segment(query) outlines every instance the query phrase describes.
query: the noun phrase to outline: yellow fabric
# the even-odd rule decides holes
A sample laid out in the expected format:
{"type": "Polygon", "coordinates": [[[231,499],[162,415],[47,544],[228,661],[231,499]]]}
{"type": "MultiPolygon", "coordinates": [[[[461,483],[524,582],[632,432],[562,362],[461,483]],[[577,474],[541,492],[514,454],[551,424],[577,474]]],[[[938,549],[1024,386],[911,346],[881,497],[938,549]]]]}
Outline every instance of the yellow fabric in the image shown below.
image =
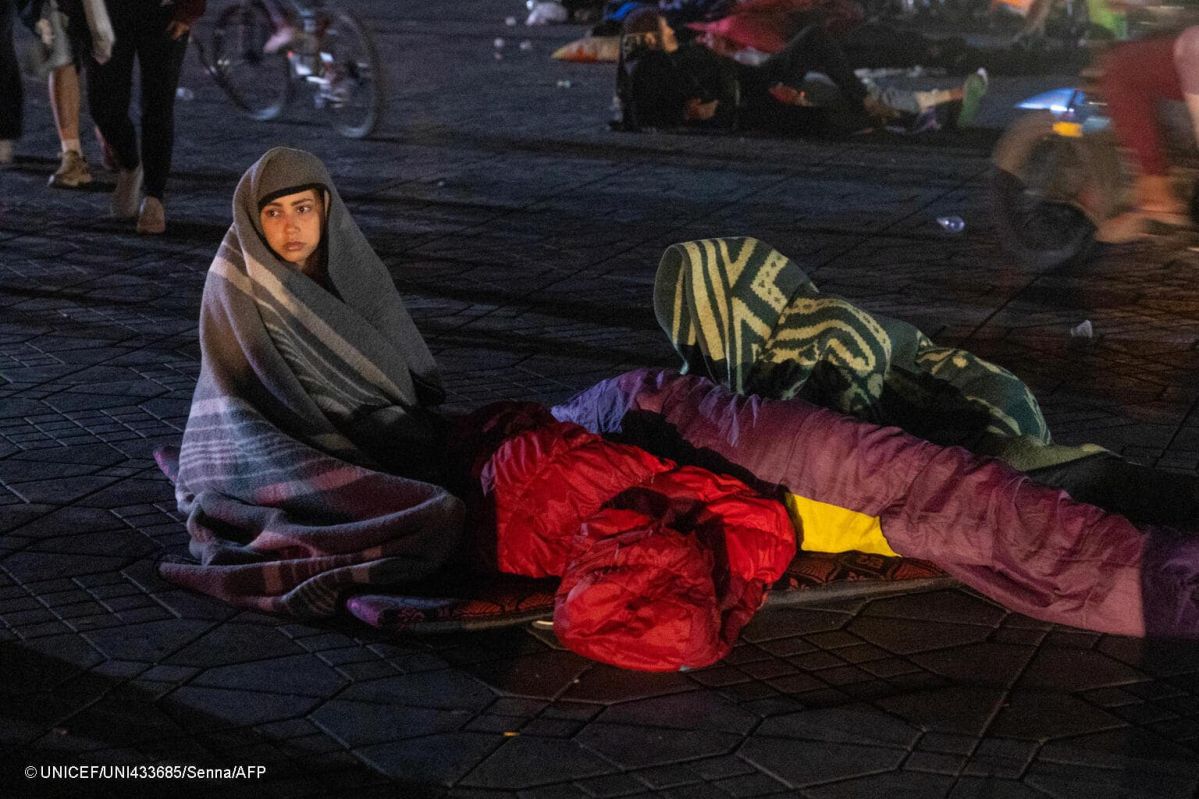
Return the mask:
{"type": "Polygon", "coordinates": [[[797,538],[800,548],[805,551],[832,552],[858,551],[887,556],[898,556],[883,537],[879,518],[834,505],[787,493],[785,497],[785,504],[797,531],[797,538]]]}

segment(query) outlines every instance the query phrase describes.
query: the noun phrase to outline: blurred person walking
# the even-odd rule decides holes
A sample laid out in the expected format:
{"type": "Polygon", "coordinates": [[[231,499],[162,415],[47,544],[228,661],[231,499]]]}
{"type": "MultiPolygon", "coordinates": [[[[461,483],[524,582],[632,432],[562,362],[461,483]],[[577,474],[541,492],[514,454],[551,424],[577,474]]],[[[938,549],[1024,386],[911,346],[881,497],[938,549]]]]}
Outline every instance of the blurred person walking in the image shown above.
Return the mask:
{"type": "Polygon", "coordinates": [[[1109,243],[1121,243],[1142,236],[1152,224],[1187,227],[1193,224],[1187,202],[1176,192],[1170,177],[1170,160],[1160,113],[1160,104],[1170,101],[1186,102],[1195,133],[1199,136],[1199,25],[1172,34],[1118,44],[1103,59],[1102,91],[1108,106],[1117,140],[1124,149],[1132,154],[1137,173],[1134,185],[1134,207],[1104,222],[1098,230],[1097,240],[1109,243]]]}
{"type": "Polygon", "coordinates": [[[119,219],[137,218],[137,232],[145,234],[161,234],[166,228],[164,197],[173,149],[175,96],[191,27],[205,10],[205,0],[106,0],[116,39],[111,60],[101,65],[93,59],[86,69],[90,111],[99,131],[112,150],[118,169],[116,186],[111,201],[111,214],[119,219]],[[129,116],[135,57],[138,63],[141,89],[141,141],[129,116]]]}
{"type": "Polygon", "coordinates": [[[113,33],[103,0],[18,0],[25,22],[41,43],[40,72],[47,74],[49,98],[61,146],[60,167],[49,178],[49,186],[64,188],[76,188],[92,183],[93,176],[82,150],[79,131],[81,98],[80,71],[89,55],[101,64],[110,58],[113,45],[113,33]]]}
{"type": "Polygon", "coordinates": [[[16,12],[15,0],[0,0],[0,166],[4,166],[12,163],[14,142],[21,137],[23,117],[23,91],[22,80],[13,42],[13,24],[16,12]]]}

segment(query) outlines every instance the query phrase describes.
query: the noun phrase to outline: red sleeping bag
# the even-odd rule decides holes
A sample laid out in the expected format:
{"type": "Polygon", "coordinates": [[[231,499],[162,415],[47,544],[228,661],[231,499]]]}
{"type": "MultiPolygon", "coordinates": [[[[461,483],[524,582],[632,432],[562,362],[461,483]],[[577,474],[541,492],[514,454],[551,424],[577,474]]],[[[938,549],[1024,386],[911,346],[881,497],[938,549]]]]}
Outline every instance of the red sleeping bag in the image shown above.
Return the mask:
{"type": "Polygon", "coordinates": [[[502,572],[538,577],[560,575],[554,615],[555,631],[564,645],[585,656],[625,668],[659,671],[704,667],[727,655],[741,629],[762,603],[768,586],[779,578],[795,553],[794,529],[782,502],[758,495],[741,481],[694,467],[682,467],[632,446],[612,443],[571,423],[557,423],[511,436],[500,446],[482,471],[483,495],[494,503],[498,566],[502,572]]]}

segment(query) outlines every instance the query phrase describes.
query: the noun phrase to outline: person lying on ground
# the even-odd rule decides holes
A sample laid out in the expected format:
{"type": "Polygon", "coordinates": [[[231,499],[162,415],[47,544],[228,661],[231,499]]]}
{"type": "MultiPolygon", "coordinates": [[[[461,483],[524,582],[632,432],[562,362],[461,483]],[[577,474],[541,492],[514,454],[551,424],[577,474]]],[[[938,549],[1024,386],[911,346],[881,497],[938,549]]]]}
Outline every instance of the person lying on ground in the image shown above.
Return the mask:
{"type": "Polygon", "coordinates": [[[758,239],[728,237],[684,242],[666,248],[655,277],[654,306],[660,326],[683,361],[685,373],[704,375],[738,393],[772,399],[800,398],[881,425],[892,425],[941,446],[959,446],[981,455],[997,457],[1040,483],[1067,489],[1073,498],[1126,516],[1136,522],[1199,530],[1199,477],[1136,464],[1096,445],[1065,445],[1054,441],[1035,394],[1018,375],[963,348],[939,345],[909,322],[868,311],[839,296],[819,290],[799,264],[758,239]]]}
{"type": "Polygon", "coordinates": [[[1151,525],[1137,526],[1124,517],[1071,499],[1065,491],[1039,484],[995,458],[979,457],[960,447],[942,447],[891,427],[881,427],[795,398],[782,400],[738,395],[698,374],[681,374],[671,369],[640,369],[602,382],[553,409],[554,416],[669,458],[737,477],[762,493],[780,492],[794,520],[799,549],[819,551],[855,550],[926,559],[1005,608],[1040,620],[1119,635],[1199,639],[1199,535],[1151,525]]]}
{"type": "MultiPolygon", "coordinates": [[[[865,12],[857,0],[610,0],[605,7],[602,22],[592,31],[592,35],[618,35],[628,18],[638,12],[648,9],[661,14],[674,29],[685,31],[692,25],[703,27],[705,23],[714,22],[736,16],[752,21],[754,31],[767,34],[774,29],[786,30],[796,15],[819,15],[824,25],[834,32],[842,32],[864,22],[865,12]]],[[[795,32],[791,29],[783,41],[795,32]]]]}
{"type": "Polygon", "coordinates": [[[1055,51],[1017,47],[978,47],[957,36],[927,36],[917,31],[866,18],[854,3],[835,0],[814,3],[809,0],[754,0],[736,5],[727,16],[714,20],[690,22],[683,27],[668,19],[682,38],[698,35],[702,42],[719,53],[741,58],[773,54],[781,51],[794,36],[810,24],[819,24],[840,44],[853,68],[909,68],[942,69],[952,75],[963,75],[981,67],[994,74],[1046,74],[1065,67],[1069,72],[1085,63],[1086,53],[1080,49],[1055,51]]]}
{"type": "Polygon", "coordinates": [[[640,37],[648,51],[638,56],[627,76],[628,127],[670,128],[684,126],[735,127],[793,130],[827,125],[836,130],[850,131],[879,126],[905,115],[915,118],[942,105],[956,104],[955,124],[969,124],[986,89],[986,72],[978,72],[957,88],[920,92],[882,89],[858,79],[838,42],[821,25],[811,24],[796,34],[784,48],[758,65],[742,64],[694,41],[681,43],[662,15],[642,10],[628,19],[628,35],[640,37]],[[832,100],[814,113],[806,82],[812,72],[827,76],[835,89],[832,100]]]}

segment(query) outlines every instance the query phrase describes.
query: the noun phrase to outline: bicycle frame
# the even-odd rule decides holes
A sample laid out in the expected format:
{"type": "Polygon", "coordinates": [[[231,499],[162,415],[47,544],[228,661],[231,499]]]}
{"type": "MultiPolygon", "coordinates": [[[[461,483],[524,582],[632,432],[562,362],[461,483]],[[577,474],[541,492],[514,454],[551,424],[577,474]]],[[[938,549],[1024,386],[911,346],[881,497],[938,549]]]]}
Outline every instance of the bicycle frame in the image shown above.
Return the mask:
{"type": "Polygon", "coordinates": [[[202,65],[235,104],[254,120],[267,121],[281,117],[292,97],[292,87],[298,83],[313,87],[313,105],[327,114],[330,122],[342,135],[356,139],[370,134],[384,112],[384,75],[368,28],[340,3],[317,0],[310,2],[275,0],[233,0],[216,13],[207,49],[203,36],[193,37],[202,65]]]}

